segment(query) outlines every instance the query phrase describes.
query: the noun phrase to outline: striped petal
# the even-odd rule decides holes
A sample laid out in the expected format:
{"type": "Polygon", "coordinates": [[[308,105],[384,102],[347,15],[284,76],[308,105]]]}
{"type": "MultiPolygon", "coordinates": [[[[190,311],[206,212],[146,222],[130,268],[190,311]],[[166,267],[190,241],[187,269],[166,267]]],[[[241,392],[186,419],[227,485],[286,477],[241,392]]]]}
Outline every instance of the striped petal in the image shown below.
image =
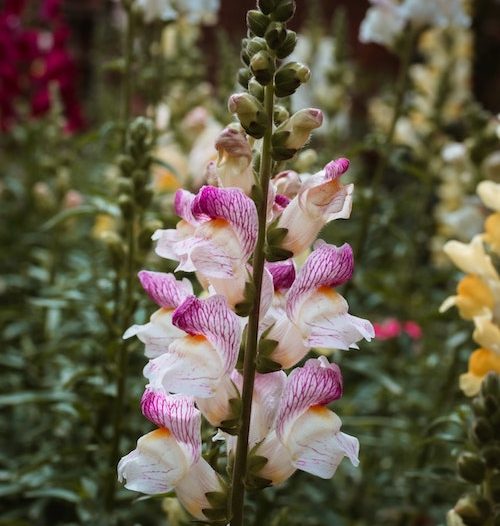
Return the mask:
{"type": "Polygon", "coordinates": [[[254,202],[244,194],[241,190],[234,188],[218,188],[210,186],[206,186],[201,188],[193,202],[192,207],[193,216],[199,221],[207,221],[221,219],[227,222],[234,230],[240,242],[242,253],[242,258],[247,260],[254,250],[257,236],[257,226],[258,224],[257,213],[254,202]]]}
{"type": "Polygon", "coordinates": [[[161,307],[166,308],[175,308],[183,302],[188,296],[193,294],[192,286],[189,280],[185,279],[178,281],[173,274],[162,273],[143,270],[139,272],[138,276],[142,286],[150,298],[161,307]]]}
{"type": "Polygon", "coordinates": [[[230,310],[224,297],[217,295],[204,300],[200,300],[193,296],[189,297],[173,314],[173,324],[180,329],[191,335],[203,335],[213,346],[217,352],[223,365],[223,374],[226,374],[234,369],[238,355],[241,341],[242,329],[240,320],[237,315],[230,310]]]}
{"type": "Polygon", "coordinates": [[[290,373],[282,395],[276,423],[277,436],[285,442],[289,431],[294,422],[312,406],[325,405],[342,397],[342,377],[339,367],[335,364],[330,364],[324,356],[319,358],[308,360],[303,367],[296,368],[290,373]]]}
{"type": "Polygon", "coordinates": [[[309,256],[290,289],[288,293],[286,311],[291,320],[294,320],[301,304],[313,293],[319,288],[328,287],[335,287],[340,285],[351,279],[354,268],[354,261],[352,249],[347,243],[339,247],[325,243],[316,244],[315,250],[309,256]]]}

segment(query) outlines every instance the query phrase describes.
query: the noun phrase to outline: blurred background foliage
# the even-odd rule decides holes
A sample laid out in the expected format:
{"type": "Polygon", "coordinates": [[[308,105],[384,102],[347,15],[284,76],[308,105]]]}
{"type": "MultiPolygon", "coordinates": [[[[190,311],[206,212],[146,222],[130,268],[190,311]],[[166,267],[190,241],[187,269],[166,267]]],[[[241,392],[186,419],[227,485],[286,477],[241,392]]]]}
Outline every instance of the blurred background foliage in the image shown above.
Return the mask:
{"type": "MultiPolygon", "coordinates": [[[[134,224],[138,252],[130,256],[126,240],[127,217],[120,163],[125,134],[122,95],[126,66],[122,46],[125,23],[117,1],[63,2],[59,15],[40,14],[36,2],[17,2],[25,33],[20,57],[11,50],[19,32],[4,32],[0,44],[5,53],[3,63],[0,205],[0,245],[2,249],[0,288],[1,363],[0,526],[71,524],[178,525],[186,523],[174,500],[142,499],[120,488],[115,499],[109,496],[115,475],[116,371],[124,324],[130,318],[144,323],[153,307],[132,285],[130,304],[123,305],[128,285],[124,262],[132,259],[132,266],[172,271],[150,254],[149,236],[156,227],[175,223],[171,210],[172,192],[181,185],[199,186],[206,162],[216,156],[212,141],[230,118],[226,108],[227,96],[236,89],[239,43],[244,31],[244,11],[254,3],[222,1],[219,24],[201,28],[181,21],[167,25],[138,26],[130,65],[131,115],[147,115],[156,124],[146,126],[154,141],[143,187],[152,192],[139,223],[134,224]],[[29,54],[30,33],[60,39],[64,53],[54,57],[29,54]],[[35,68],[59,59],[51,77],[37,76],[35,68]],[[21,59],[14,83],[4,63],[21,59]]],[[[470,411],[456,384],[472,346],[470,330],[454,313],[438,315],[439,304],[453,291],[458,275],[440,255],[443,241],[465,233],[460,217],[449,217],[469,203],[477,181],[487,177],[500,182],[498,150],[498,41],[499,6],[494,0],[475,1],[473,30],[442,31],[416,36],[409,53],[412,65],[399,85],[403,91],[398,103],[399,59],[376,45],[364,46],[357,41],[357,30],[367,2],[299,1],[295,29],[301,33],[297,56],[312,67],[313,79],[302,97],[290,101],[291,107],[318,106],[326,112],[326,124],[292,166],[298,171],[314,171],[334,157],[345,156],[353,160],[352,180],[357,184],[352,219],[331,224],[322,237],[333,243],[351,242],[358,256],[355,282],[344,291],[355,313],[380,324],[414,322],[422,332],[395,330],[358,350],[334,355],[344,372],[345,396],[335,405],[347,430],[361,441],[361,464],[357,470],[344,464],[332,481],[324,481],[299,472],[287,484],[250,497],[253,525],[428,526],[445,524],[445,513],[467,486],[455,474],[455,459],[465,442],[470,411]],[[393,137],[387,142],[389,108],[399,107],[393,137]],[[455,157],[449,152],[452,144],[462,145],[455,157]]],[[[119,454],[129,451],[146,426],[137,409],[144,385],[141,373],[145,360],[139,345],[132,343],[125,348],[128,363],[119,454]]],[[[3,28],[9,27],[10,2],[0,4],[3,28]]],[[[484,211],[473,201],[480,228],[484,211]]]]}

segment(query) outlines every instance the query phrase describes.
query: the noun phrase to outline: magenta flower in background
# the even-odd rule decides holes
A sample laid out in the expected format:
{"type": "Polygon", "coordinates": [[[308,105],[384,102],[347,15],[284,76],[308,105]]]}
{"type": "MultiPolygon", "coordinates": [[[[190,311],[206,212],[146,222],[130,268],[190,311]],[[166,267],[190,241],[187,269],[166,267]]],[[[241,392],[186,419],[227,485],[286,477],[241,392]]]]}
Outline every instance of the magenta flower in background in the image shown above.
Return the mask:
{"type": "Polygon", "coordinates": [[[70,29],[65,23],[61,10],[62,0],[43,0],[38,11],[36,20],[27,20],[27,1],[6,1],[0,13],[0,76],[2,80],[0,84],[0,129],[7,132],[19,117],[17,106],[24,101],[29,104],[32,116],[36,118],[44,115],[49,111],[54,101],[52,89],[56,89],[62,104],[66,130],[71,133],[83,129],[84,121],[76,89],[78,72],[76,64],[68,49],[70,29]]]}

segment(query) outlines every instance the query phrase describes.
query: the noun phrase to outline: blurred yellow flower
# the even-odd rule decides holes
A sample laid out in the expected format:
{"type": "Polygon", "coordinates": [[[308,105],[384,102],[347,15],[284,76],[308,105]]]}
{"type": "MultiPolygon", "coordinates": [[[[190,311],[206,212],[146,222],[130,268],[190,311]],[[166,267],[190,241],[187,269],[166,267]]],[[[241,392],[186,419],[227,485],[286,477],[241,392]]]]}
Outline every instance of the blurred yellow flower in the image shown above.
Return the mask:
{"type": "Polygon", "coordinates": [[[490,372],[500,373],[500,355],[488,349],[483,348],[479,348],[472,353],[469,359],[469,363],[468,372],[460,376],[460,389],[468,396],[475,396],[479,392],[482,380],[490,372]]]}
{"type": "Polygon", "coordinates": [[[492,214],[486,219],[485,224],[485,232],[483,235],[483,240],[489,245],[492,250],[498,254],[500,254],[500,213],[496,213],[492,214]]]}
{"type": "Polygon", "coordinates": [[[92,237],[99,239],[106,235],[109,232],[114,232],[116,229],[116,219],[108,214],[98,214],[96,216],[94,225],[92,229],[92,237]]]}
{"type": "Polygon", "coordinates": [[[457,295],[447,298],[440,307],[440,313],[448,310],[451,306],[456,305],[459,311],[461,317],[467,320],[471,320],[475,317],[492,311],[494,306],[494,298],[492,292],[484,281],[478,275],[470,274],[461,279],[457,287],[457,295]]]}

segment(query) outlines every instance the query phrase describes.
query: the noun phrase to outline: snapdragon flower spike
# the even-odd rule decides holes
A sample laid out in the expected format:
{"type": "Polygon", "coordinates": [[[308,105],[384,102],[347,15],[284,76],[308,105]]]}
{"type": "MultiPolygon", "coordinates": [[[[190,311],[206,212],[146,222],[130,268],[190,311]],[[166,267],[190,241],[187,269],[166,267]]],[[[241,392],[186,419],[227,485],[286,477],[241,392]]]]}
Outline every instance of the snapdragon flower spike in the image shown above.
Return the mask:
{"type": "Polygon", "coordinates": [[[162,273],[143,270],[138,273],[141,284],[148,295],[160,308],[150,318],[149,323],[142,325],[133,325],[124,333],[123,338],[137,336],[145,345],[145,357],[154,358],[166,352],[169,346],[176,338],[181,337],[184,333],[172,324],[172,315],[174,310],[189,296],[193,294],[192,286],[188,279],[178,281],[173,274],[162,273]]]}
{"type": "Polygon", "coordinates": [[[289,319],[295,324],[301,334],[305,345],[312,347],[320,347],[342,349],[357,348],[356,342],[363,338],[369,341],[374,337],[374,328],[369,321],[348,314],[348,305],[345,299],[332,288],[343,284],[352,277],[354,265],[352,249],[347,243],[340,247],[318,242],[314,251],[310,254],[289,291],[287,297],[286,311],[289,319]]]}
{"type": "Polygon", "coordinates": [[[275,430],[266,439],[259,448],[258,453],[266,457],[268,461],[259,474],[275,483],[281,482],[284,476],[290,475],[295,468],[326,479],[332,477],[344,456],[348,457],[353,465],[358,465],[359,444],[357,439],[340,431],[341,421],[335,413],[327,409],[326,405],[342,396],[342,380],[340,370],[337,365],[328,363],[325,357],[306,361],[304,367],[296,368],[289,376],[282,395],[276,419],[275,430]]]}
{"type": "Polygon", "coordinates": [[[203,398],[213,397],[223,377],[234,369],[237,359],[241,341],[242,328],[239,317],[230,310],[224,297],[216,295],[202,301],[191,295],[175,311],[172,318],[172,323],[183,332],[183,337],[178,338],[170,344],[168,352],[149,362],[143,372],[153,387],[163,387],[167,392],[178,393],[203,398]]]}
{"type": "Polygon", "coordinates": [[[168,395],[164,390],[147,387],[141,401],[141,408],[145,417],[159,427],[138,440],[136,449],[121,459],[118,465],[118,477],[120,482],[124,481],[127,489],[148,494],[160,494],[175,490],[179,500],[191,515],[203,521],[208,518],[203,511],[211,508],[205,493],[212,492],[219,492],[223,489],[215,471],[201,456],[201,414],[195,406],[192,398],[180,395],[168,395]]]}
{"type": "Polygon", "coordinates": [[[244,267],[254,250],[257,236],[257,213],[254,202],[239,189],[206,186],[201,188],[196,196],[180,190],[176,195],[176,211],[183,219],[177,226],[176,230],[157,231],[153,238],[159,241],[156,250],[158,255],[180,261],[177,270],[198,272],[207,277],[222,278],[232,278],[236,271],[244,267]]]}
{"type": "Polygon", "coordinates": [[[278,222],[278,228],[286,228],[288,232],[281,245],[285,249],[291,251],[295,256],[310,247],[325,224],[333,220],[341,218],[346,219],[351,215],[353,184],[342,185],[339,178],[349,169],[349,161],[343,157],[327,164],[323,170],[310,177],[307,181],[303,183],[297,195],[284,210],[278,222]]]}

